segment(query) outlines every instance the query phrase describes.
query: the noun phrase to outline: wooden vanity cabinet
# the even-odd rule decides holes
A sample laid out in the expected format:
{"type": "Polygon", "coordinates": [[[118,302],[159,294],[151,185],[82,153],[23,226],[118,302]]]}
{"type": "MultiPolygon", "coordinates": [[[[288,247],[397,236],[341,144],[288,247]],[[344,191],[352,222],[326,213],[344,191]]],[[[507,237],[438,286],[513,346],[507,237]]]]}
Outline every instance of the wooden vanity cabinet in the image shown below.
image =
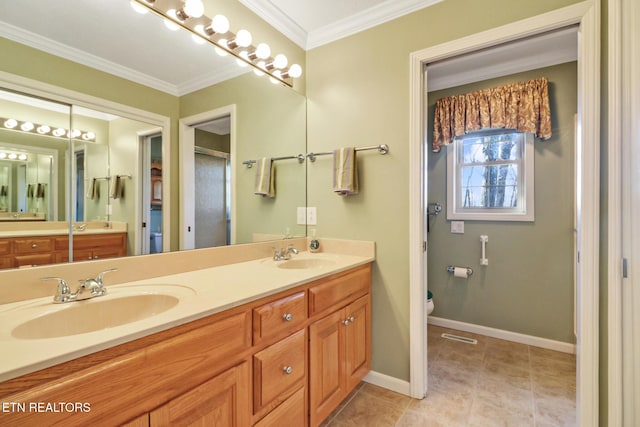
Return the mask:
{"type": "Polygon", "coordinates": [[[348,395],[370,370],[371,338],[371,317],[370,268],[354,270],[330,279],[310,288],[310,312],[329,312],[309,326],[309,364],[310,426],[318,426],[348,395]]]}
{"type": "Polygon", "coordinates": [[[121,425],[133,427],[182,425],[280,427],[318,426],[370,370],[370,274],[370,265],[365,265],[179,326],[11,380],[0,383],[0,400],[8,402],[89,402],[91,411],[82,413],[2,413],[2,422],[8,425],[121,425]]]}

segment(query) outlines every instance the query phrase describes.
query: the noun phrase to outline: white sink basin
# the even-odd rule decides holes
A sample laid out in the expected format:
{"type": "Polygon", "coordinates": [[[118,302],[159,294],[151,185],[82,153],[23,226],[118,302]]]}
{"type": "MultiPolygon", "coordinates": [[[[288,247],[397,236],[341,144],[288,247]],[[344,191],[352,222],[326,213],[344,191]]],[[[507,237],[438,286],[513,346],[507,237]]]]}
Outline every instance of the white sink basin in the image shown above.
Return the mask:
{"type": "Polygon", "coordinates": [[[98,331],[127,324],[160,314],[178,305],[183,297],[196,294],[191,288],[174,285],[161,285],[155,286],[149,285],[107,289],[109,293],[105,296],[81,301],[59,304],[39,304],[35,307],[28,307],[14,311],[14,315],[22,317],[27,314],[24,321],[16,325],[11,331],[11,336],[20,339],[41,339],[62,337],[98,331]]]}

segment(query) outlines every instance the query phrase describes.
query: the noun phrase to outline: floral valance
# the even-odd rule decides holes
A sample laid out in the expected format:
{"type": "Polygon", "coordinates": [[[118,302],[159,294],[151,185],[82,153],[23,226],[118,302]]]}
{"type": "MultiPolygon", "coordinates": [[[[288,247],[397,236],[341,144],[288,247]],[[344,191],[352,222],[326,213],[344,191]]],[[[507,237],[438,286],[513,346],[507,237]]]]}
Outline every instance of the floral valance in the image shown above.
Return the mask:
{"type": "Polygon", "coordinates": [[[468,132],[491,128],[498,128],[515,129],[521,132],[534,133],[537,138],[544,140],[549,139],[552,135],[547,78],[543,77],[538,79],[452,96],[440,99],[436,102],[434,120],[433,150],[437,152],[442,146],[452,143],[455,137],[463,135],[468,132]]]}

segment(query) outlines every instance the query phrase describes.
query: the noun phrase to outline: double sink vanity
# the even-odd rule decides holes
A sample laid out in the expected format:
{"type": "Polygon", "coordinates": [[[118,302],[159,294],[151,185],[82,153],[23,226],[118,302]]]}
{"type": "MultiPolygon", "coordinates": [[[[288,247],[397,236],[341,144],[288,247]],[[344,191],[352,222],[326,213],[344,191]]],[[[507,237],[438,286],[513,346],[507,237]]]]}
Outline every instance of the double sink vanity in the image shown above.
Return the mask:
{"type": "Polygon", "coordinates": [[[6,303],[0,305],[0,338],[3,348],[0,359],[0,400],[11,409],[0,414],[2,425],[30,425],[37,424],[146,426],[199,423],[220,426],[318,426],[340,403],[370,370],[371,338],[371,264],[375,259],[374,243],[325,239],[322,253],[307,253],[307,239],[289,239],[292,251],[274,258],[274,242],[268,242],[58,266],[17,271],[32,294],[0,294],[6,303]],[[61,410],[29,410],[35,401],[60,405],[61,410]],[[59,276],[65,281],[40,282],[34,271],[41,270],[43,276],[59,276]],[[65,294],[82,300],[56,304],[65,294]],[[84,278],[79,290],[73,279],[84,278]],[[107,274],[97,274],[115,268],[107,274]]]}

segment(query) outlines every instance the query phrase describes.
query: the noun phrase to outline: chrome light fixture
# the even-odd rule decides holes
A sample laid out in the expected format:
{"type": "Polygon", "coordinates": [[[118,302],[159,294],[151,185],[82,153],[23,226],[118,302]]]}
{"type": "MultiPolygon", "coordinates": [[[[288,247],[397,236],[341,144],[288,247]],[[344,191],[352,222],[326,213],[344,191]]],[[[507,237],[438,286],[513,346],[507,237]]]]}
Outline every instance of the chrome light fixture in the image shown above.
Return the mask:
{"type": "Polygon", "coordinates": [[[302,74],[302,68],[297,64],[288,65],[288,61],[285,55],[279,54],[271,58],[271,50],[266,43],[261,43],[256,46],[252,45],[252,37],[249,31],[242,29],[235,33],[231,32],[228,19],[222,15],[215,15],[212,19],[204,15],[204,5],[202,0],[130,0],[133,9],[141,14],[151,11],[162,18],[169,29],[176,30],[181,27],[187,30],[198,43],[208,42],[216,48],[216,52],[222,56],[231,55],[235,57],[240,66],[252,66],[257,75],[265,74],[275,83],[280,83],[292,87],[294,78],[299,78],[302,74]]]}
{"type": "Polygon", "coordinates": [[[94,132],[75,129],[54,128],[45,124],[39,124],[24,120],[18,120],[11,118],[4,118],[0,117],[0,130],[7,130],[33,134],[67,139],[76,139],[84,141],[95,141],[96,136],[94,132]]]}

